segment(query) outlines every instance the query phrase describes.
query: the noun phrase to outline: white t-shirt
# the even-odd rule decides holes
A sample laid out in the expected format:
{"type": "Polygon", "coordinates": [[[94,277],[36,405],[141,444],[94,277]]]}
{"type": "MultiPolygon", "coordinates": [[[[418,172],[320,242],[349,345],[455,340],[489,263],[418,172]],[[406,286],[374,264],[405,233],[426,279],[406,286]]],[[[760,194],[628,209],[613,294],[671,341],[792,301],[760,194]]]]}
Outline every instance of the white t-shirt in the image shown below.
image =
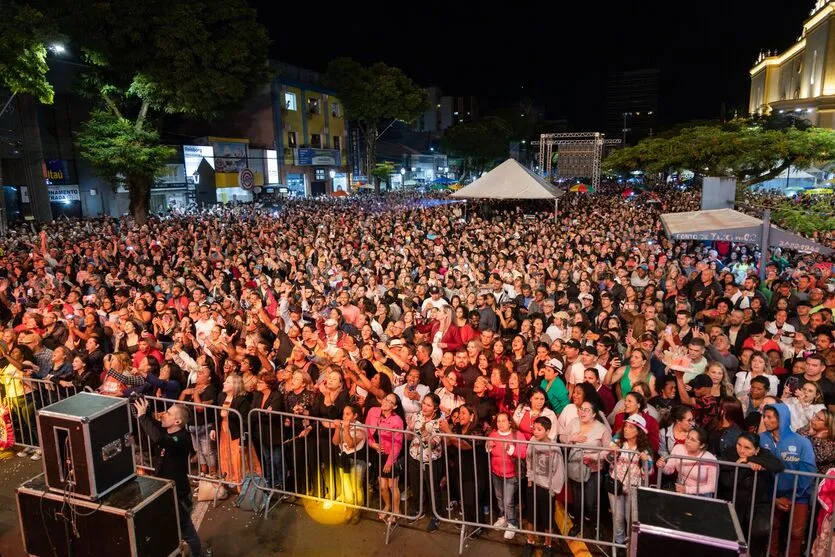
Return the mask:
{"type": "MultiPolygon", "coordinates": [[[[579,359],[569,367],[566,377],[567,383],[574,385],[584,382],[584,373],[587,368],[579,359]]],[[[606,376],[607,371],[601,364],[597,364],[593,367],[597,369],[601,380],[606,376]]]]}
{"type": "MultiPolygon", "coordinates": [[[[734,390],[735,393],[738,398],[742,396],[747,395],[750,389],[751,379],[751,372],[738,372],[735,379],[734,390]]],[[[779,377],[772,375],[762,375],[769,380],[770,385],[768,395],[776,397],[779,384],[779,377]]]]}

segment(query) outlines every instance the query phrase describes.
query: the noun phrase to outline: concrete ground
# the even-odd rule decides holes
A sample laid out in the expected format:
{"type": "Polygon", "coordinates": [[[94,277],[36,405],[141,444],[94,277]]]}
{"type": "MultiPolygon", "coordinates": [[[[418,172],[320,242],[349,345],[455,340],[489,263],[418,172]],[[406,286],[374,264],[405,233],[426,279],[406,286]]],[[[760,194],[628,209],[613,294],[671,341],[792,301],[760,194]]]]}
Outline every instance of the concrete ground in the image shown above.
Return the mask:
{"type": "MultiPolygon", "coordinates": [[[[426,518],[413,525],[406,524],[393,529],[389,545],[385,544],[385,526],[375,519],[364,519],[355,525],[323,525],[311,519],[302,504],[281,504],[265,519],[235,508],[231,498],[218,504],[218,508],[208,508],[208,503],[195,506],[195,522],[200,522],[199,533],[204,543],[212,548],[213,557],[220,557],[244,555],[256,557],[281,554],[303,557],[363,557],[409,555],[446,557],[458,555],[459,532],[449,525],[442,525],[440,530],[432,534],[425,533],[426,518]]],[[[42,463],[15,457],[13,452],[0,452],[0,557],[26,557],[22,544],[14,492],[16,486],[42,472],[42,463]]],[[[462,555],[482,557],[508,557],[521,555],[523,536],[518,535],[512,543],[504,542],[499,533],[491,532],[480,539],[468,541],[462,555]]],[[[572,556],[572,552],[563,544],[558,544],[558,555],[572,556]]]]}

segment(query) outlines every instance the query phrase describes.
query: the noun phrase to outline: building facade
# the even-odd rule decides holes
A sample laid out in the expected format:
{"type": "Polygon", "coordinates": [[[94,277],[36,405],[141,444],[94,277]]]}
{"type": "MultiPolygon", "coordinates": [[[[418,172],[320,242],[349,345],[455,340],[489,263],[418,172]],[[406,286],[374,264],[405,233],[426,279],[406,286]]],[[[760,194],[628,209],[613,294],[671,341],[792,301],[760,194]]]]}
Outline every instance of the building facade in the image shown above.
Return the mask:
{"type": "Polygon", "coordinates": [[[439,87],[430,87],[423,89],[426,93],[429,105],[424,114],[419,117],[414,125],[414,131],[440,135],[448,128],[459,123],[477,120],[479,116],[479,105],[476,96],[444,96],[439,87]]]}
{"type": "Polygon", "coordinates": [[[808,17],[803,23],[801,35],[791,47],[780,53],[763,51],[750,71],[751,82],[749,109],[749,114],[793,113],[801,115],[815,125],[835,129],[835,2],[828,0],[817,0],[808,17]]]}
{"type": "Polygon", "coordinates": [[[279,155],[279,179],[294,195],[320,195],[339,190],[347,191],[348,187],[348,128],[343,104],[334,93],[323,86],[321,74],[287,64],[277,63],[278,75],[272,83],[276,145],[279,155]]]}

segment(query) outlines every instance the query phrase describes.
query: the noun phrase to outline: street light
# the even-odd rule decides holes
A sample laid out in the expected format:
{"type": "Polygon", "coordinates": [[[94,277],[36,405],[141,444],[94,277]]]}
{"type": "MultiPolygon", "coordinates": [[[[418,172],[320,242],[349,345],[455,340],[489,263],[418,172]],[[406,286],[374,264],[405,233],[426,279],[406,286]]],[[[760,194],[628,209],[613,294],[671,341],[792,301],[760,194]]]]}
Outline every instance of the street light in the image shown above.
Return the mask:
{"type": "Polygon", "coordinates": [[[336,175],[336,174],[335,170],[330,170],[329,173],[329,177],[332,179],[334,179],[336,175]]]}
{"type": "Polygon", "coordinates": [[[66,48],[62,44],[58,43],[54,43],[49,46],[49,50],[58,55],[63,54],[66,52],[66,48]]]}
{"type": "Polygon", "coordinates": [[[403,177],[406,173],[406,169],[405,168],[401,168],[400,171],[400,173],[403,177]]]}

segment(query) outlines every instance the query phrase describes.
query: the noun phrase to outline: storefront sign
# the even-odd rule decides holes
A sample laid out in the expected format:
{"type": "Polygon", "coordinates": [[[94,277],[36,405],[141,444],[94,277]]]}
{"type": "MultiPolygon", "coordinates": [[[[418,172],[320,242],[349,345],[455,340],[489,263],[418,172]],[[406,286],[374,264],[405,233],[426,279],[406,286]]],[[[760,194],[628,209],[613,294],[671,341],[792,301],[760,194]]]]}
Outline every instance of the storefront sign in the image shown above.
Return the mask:
{"type": "Polygon", "coordinates": [[[254,174],[249,168],[245,168],[239,172],[239,186],[246,190],[251,190],[254,186],[255,179],[254,174]]]}
{"type": "Polygon", "coordinates": [[[69,168],[68,161],[61,159],[45,160],[45,177],[48,185],[51,184],[65,184],[69,179],[69,168]]]}
{"type": "Polygon", "coordinates": [[[295,150],[295,164],[299,166],[310,166],[314,165],[321,166],[341,166],[341,155],[339,150],[329,149],[299,148],[295,150]]]}
{"type": "Polygon", "coordinates": [[[277,151],[273,150],[265,150],[266,158],[267,179],[266,184],[275,184],[279,182],[278,160],[277,155],[277,151]]]}
{"type": "Polygon", "coordinates": [[[80,194],[78,186],[48,186],[48,193],[50,202],[56,202],[69,203],[75,201],[80,201],[80,194]]]}
{"type": "Polygon", "coordinates": [[[199,182],[199,178],[198,169],[202,161],[206,160],[211,167],[215,168],[214,155],[214,150],[212,146],[189,145],[183,145],[186,182],[194,184],[199,182]]]}
{"type": "Polygon", "coordinates": [[[221,142],[214,142],[215,168],[217,172],[228,173],[238,173],[247,167],[247,145],[243,143],[221,142]]]}

